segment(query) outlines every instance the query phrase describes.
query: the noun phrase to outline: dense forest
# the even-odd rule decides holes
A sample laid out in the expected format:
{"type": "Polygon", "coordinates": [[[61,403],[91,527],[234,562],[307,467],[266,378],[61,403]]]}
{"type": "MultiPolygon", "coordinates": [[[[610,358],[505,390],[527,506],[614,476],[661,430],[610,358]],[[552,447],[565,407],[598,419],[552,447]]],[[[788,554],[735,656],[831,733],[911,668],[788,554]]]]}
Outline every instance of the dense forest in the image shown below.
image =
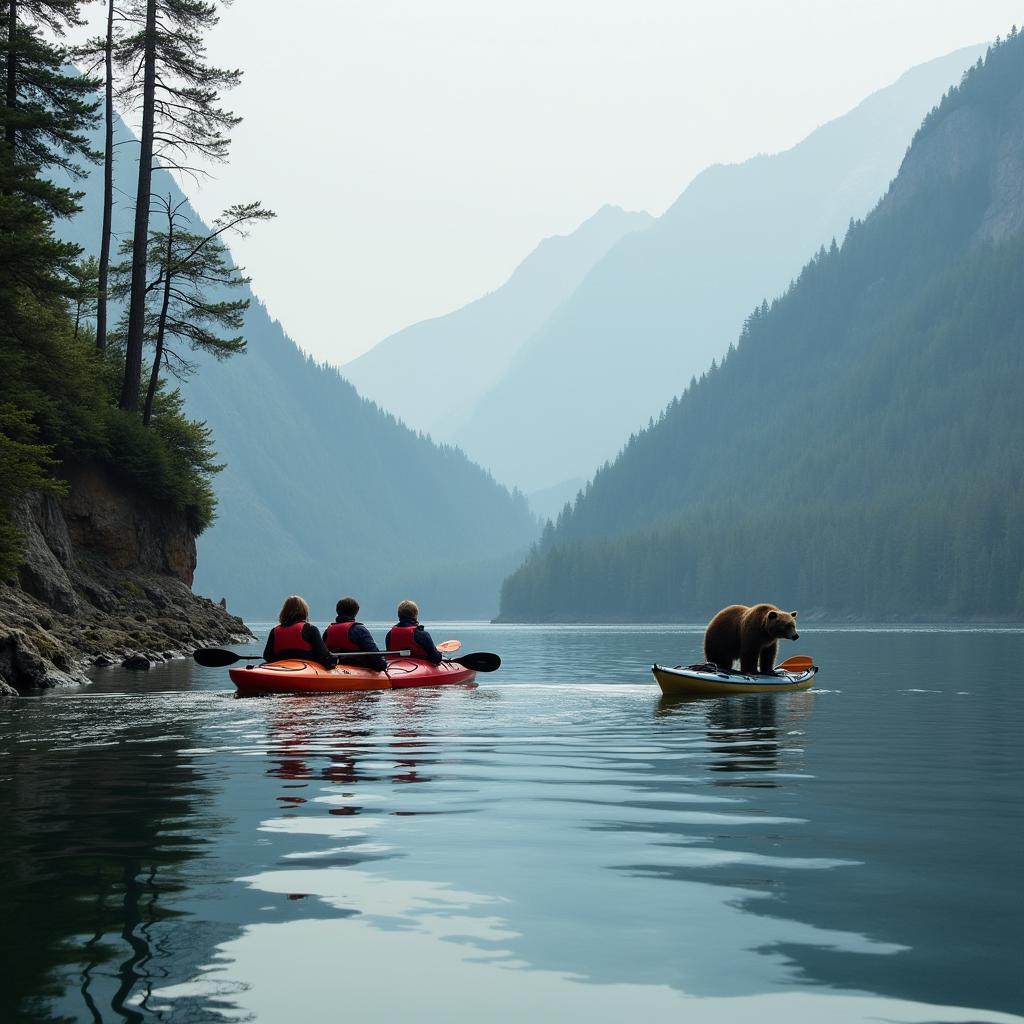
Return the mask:
{"type": "MultiPolygon", "coordinates": [[[[148,175],[156,159],[171,166],[205,148],[223,157],[234,118],[218,108],[220,90],[232,83],[233,74],[219,72],[206,63],[201,35],[217,21],[214,6],[178,0],[131,0],[110,9],[107,37],[78,52],[67,47],[66,33],[81,26],[81,4],[72,0],[11,0],[0,4],[0,129],[0,547],[0,577],[9,578],[19,562],[19,536],[9,520],[14,501],[29,489],[63,491],[60,464],[72,459],[98,462],[161,505],[178,508],[198,534],[212,521],[215,502],[210,480],[218,468],[208,428],[184,415],[180,391],[166,383],[173,326],[158,298],[178,290],[186,260],[180,251],[150,253],[157,236],[150,232],[148,175]],[[115,88],[125,109],[137,110],[149,130],[133,160],[139,243],[121,267],[131,321],[112,331],[106,327],[107,300],[112,289],[109,224],[93,241],[101,259],[82,259],[82,248],[55,235],[55,223],[76,215],[82,194],[74,187],[90,163],[110,164],[111,147],[92,147],[89,132],[110,119],[115,88]],[[80,75],[69,65],[73,59],[93,63],[96,74],[80,75]]],[[[199,247],[226,280],[234,276],[216,239],[199,247]]],[[[232,341],[210,331],[204,338],[186,338],[178,351],[232,341]]],[[[202,307],[206,300],[202,281],[189,294],[202,307]]]]}
{"type": "Polygon", "coordinates": [[[706,619],[725,603],[768,600],[827,617],[1004,619],[1024,615],[1024,414],[1020,396],[1024,379],[1024,154],[1020,144],[1024,89],[1024,38],[1015,31],[990,49],[924,121],[888,194],[863,222],[853,222],[842,245],[821,249],[782,298],[753,310],[736,344],[598,473],[584,494],[547,529],[529,560],[504,583],[501,616],[504,620],[706,619]]]}

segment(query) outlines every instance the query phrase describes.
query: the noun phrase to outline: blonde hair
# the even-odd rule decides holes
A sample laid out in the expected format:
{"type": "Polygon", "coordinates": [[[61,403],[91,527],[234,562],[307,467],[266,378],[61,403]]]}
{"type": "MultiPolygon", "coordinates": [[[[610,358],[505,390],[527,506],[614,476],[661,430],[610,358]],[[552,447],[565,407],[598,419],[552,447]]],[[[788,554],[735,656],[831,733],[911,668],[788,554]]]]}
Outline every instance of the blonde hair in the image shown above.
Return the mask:
{"type": "Polygon", "coordinates": [[[408,617],[418,620],[419,610],[418,605],[414,602],[410,600],[404,600],[399,603],[397,610],[398,618],[408,617]]]}
{"type": "Polygon", "coordinates": [[[291,595],[285,599],[279,614],[279,624],[283,625],[290,619],[295,618],[300,616],[304,619],[308,619],[309,613],[309,605],[300,595],[291,595]]]}

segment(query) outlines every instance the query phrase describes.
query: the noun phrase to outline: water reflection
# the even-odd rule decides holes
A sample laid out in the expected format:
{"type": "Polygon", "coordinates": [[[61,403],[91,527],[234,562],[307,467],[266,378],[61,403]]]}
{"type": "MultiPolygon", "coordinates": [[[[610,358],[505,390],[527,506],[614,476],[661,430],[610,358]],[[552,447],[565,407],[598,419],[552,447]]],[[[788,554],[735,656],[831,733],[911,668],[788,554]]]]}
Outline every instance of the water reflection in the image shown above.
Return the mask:
{"type": "MultiPolygon", "coordinates": [[[[838,957],[894,958],[903,947],[850,930],[805,924],[768,891],[757,891],[738,879],[700,880],[707,871],[760,872],[779,880],[789,874],[850,869],[856,862],[775,850],[780,833],[807,825],[806,819],[778,815],[754,802],[772,794],[730,795],[705,791],[703,768],[720,757],[703,713],[665,720],[657,736],[600,688],[539,693],[501,694],[502,734],[487,734],[465,706],[457,707],[458,731],[442,713],[426,718],[416,731],[417,754],[430,761],[433,782],[424,788],[438,811],[473,806],[486,818],[475,822],[444,815],[407,824],[389,817],[377,829],[324,828],[310,811],[287,822],[264,822],[280,834],[304,839],[307,866],[287,864],[239,880],[266,896],[303,891],[339,917],[253,926],[219,949],[218,963],[190,983],[166,988],[159,996],[170,1001],[230,989],[240,1015],[285,1005],[294,1019],[311,1018],[343,993],[347,1004],[376,1019],[562,1020],[584,1015],[596,1021],[679,1016],[706,1022],[753,1019],[938,1021],[1013,1020],[1007,1015],[944,1008],[913,1000],[881,998],[856,991],[797,989],[801,970],[788,949],[830,950],[838,957]],[[370,834],[406,858],[372,864],[316,864],[317,841],[366,840],[370,834]],[[287,976],[273,969],[282,948],[290,951],[287,976]],[[748,850],[738,838],[751,830],[756,837],[748,850]],[[567,720],[582,732],[551,727],[567,720]],[[500,783],[502,800],[489,799],[500,783]]],[[[400,708],[383,713],[372,736],[359,738],[363,761],[384,767],[409,737],[400,708]]],[[[409,791],[388,773],[358,772],[348,795],[376,807],[400,804],[409,791]]],[[[324,725],[320,756],[331,756],[330,728],[324,725]]],[[[332,799],[325,784],[316,800],[332,799]]]]}
{"type": "Polygon", "coordinates": [[[713,773],[724,773],[730,777],[712,779],[716,786],[748,788],[773,788],[780,785],[783,777],[778,776],[781,761],[787,769],[787,776],[802,769],[804,724],[810,716],[816,695],[811,691],[788,695],[755,694],[724,697],[660,698],[656,712],[657,717],[688,716],[692,719],[703,720],[710,753],[719,756],[707,759],[707,770],[713,773]]]}
{"type": "MultiPolygon", "coordinates": [[[[1009,1021],[1022,1002],[1014,951],[1023,915],[1013,882],[1021,835],[1019,759],[1014,753],[1024,702],[1014,671],[1024,659],[1024,637],[985,639],[990,700],[962,700],[963,678],[950,679],[940,638],[873,637],[882,671],[867,679],[843,673],[865,641],[844,634],[813,644],[830,686],[817,692],[659,704],[645,667],[628,680],[637,637],[602,633],[599,647],[625,675],[612,686],[596,678],[538,684],[523,678],[470,691],[429,691],[252,701],[231,701],[223,673],[169,684],[155,671],[148,692],[116,693],[114,674],[88,694],[0,708],[1,809],[11,826],[0,842],[9,877],[0,882],[10,965],[18,981],[3,994],[0,1020],[322,1020],[338,1009],[373,1020],[625,1019],[853,1021],[1009,1021]]],[[[506,641],[471,645],[500,650],[510,666],[529,664],[542,640],[529,633],[518,651],[513,630],[506,641]]]]}
{"type": "Polygon", "coordinates": [[[164,979],[172,961],[177,972],[197,970],[211,949],[236,929],[207,930],[204,944],[180,945],[169,940],[179,913],[179,900],[207,843],[198,837],[216,832],[222,822],[200,808],[214,797],[211,787],[177,756],[192,734],[187,721],[174,720],[173,731],[145,727],[114,708],[71,698],[59,702],[26,702],[6,724],[2,809],[0,903],[3,920],[4,985],[0,985],[0,1020],[144,1020],[150,988],[164,979]]]}
{"type": "MultiPolygon", "coordinates": [[[[676,987],[646,979],[626,981],[609,978],[594,986],[588,978],[552,963],[527,962],[518,956],[522,934],[509,915],[509,901],[445,883],[386,879],[361,870],[273,872],[244,879],[245,883],[270,894],[296,886],[311,889],[320,901],[335,908],[343,919],[254,926],[219,950],[219,963],[199,979],[158,992],[160,999],[200,998],[206,993],[233,992],[236,1014],[258,1018],[276,1006],[282,1016],[265,1019],[315,1020],[325,1007],[342,999],[365,1019],[433,1021],[471,1020],[501,1021],[586,1019],[599,1022],[682,1019],[712,1024],[750,1020],[863,1022],[1020,1021],[1012,1015],[942,1007],[923,1002],[879,998],[856,992],[775,989],[746,995],[693,997],[676,987]],[[279,970],[281,950],[289,950],[289,970],[279,970]]],[[[625,955],[637,933],[627,918],[619,929],[599,934],[614,955],[625,955]]],[[[840,933],[814,933],[801,937],[855,952],[878,951],[840,933]]],[[[711,962],[695,945],[681,943],[670,952],[684,962],[697,958],[699,968],[711,962]]],[[[755,928],[748,940],[752,946],[762,938],[755,928]]],[[[749,965],[742,959],[730,969],[741,970],[749,965]]],[[[702,906],[692,901],[687,909],[699,912],[702,906]]],[[[719,974],[730,968],[711,964],[719,974]]]]}

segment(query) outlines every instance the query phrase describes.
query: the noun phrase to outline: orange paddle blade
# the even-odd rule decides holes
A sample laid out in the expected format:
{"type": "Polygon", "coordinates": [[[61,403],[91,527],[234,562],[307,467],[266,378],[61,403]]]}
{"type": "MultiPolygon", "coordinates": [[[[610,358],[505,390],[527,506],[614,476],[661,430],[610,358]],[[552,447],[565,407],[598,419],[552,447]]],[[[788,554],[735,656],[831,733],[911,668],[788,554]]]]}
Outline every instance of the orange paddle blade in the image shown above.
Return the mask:
{"type": "Polygon", "coordinates": [[[437,649],[443,653],[449,653],[457,651],[462,647],[462,641],[451,639],[453,640],[447,640],[437,645],[437,649]]]}
{"type": "Polygon", "coordinates": [[[790,658],[776,666],[776,670],[781,670],[789,672],[801,672],[806,671],[813,667],[814,663],[811,657],[803,655],[798,655],[790,658]]]}

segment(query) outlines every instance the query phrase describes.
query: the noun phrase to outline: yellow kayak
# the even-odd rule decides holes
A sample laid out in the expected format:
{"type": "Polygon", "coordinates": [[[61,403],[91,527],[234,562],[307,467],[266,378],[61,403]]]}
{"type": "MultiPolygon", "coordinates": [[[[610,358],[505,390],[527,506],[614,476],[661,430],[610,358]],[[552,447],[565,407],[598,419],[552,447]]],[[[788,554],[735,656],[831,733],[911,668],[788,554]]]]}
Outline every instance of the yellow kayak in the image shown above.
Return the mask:
{"type": "Polygon", "coordinates": [[[794,659],[779,666],[774,675],[748,674],[736,671],[724,672],[715,666],[704,664],[685,667],[679,666],[672,668],[653,665],[652,671],[664,695],[671,697],[781,692],[807,690],[812,686],[818,669],[809,658],[794,659]]]}

